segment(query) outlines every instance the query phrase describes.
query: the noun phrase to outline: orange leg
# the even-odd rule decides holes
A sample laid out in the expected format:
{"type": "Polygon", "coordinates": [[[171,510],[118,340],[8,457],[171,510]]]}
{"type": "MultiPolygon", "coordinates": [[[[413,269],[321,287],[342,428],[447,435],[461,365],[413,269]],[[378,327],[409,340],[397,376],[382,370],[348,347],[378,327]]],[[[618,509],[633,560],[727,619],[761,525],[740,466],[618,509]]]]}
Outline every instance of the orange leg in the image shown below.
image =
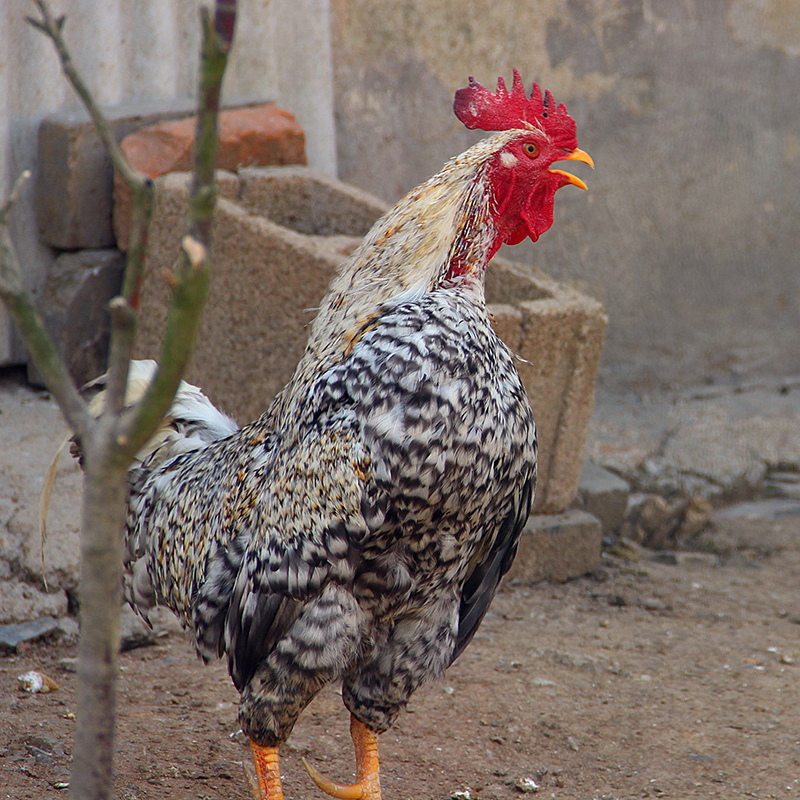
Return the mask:
{"type": "Polygon", "coordinates": [[[337,784],[322,775],[303,758],[303,763],[312,779],[322,791],[340,800],[381,800],[379,772],[378,736],[351,715],[351,735],[355,748],[357,772],[357,783],[350,785],[337,784]]]}
{"type": "Polygon", "coordinates": [[[278,751],[278,747],[263,747],[251,741],[251,745],[260,795],[256,800],[283,800],[278,751]]]}

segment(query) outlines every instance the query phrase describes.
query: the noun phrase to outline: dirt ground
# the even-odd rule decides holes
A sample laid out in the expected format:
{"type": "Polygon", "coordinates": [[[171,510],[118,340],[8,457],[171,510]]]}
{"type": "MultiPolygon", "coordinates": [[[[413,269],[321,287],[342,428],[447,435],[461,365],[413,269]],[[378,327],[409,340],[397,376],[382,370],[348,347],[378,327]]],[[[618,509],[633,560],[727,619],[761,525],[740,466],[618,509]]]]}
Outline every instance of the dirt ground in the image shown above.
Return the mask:
{"type": "MultiPolygon", "coordinates": [[[[564,585],[513,586],[500,594],[476,639],[442,681],[419,692],[397,726],[381,738],[382,778],[385,800],[413,798],[511,799],[526,791],[561,800],[607,798],[783,798],[800,796],[800,596],[797,579],[800,553],[786,552],[766,557],[742,553],[715,567],[706,562],[673,565],[609,558],[598,572],[564,585]]],[[[249,760],[249,750],[236,728],[236,695],[222,663],[203,666],[182,634],[122,654],[116,768],[116,796],[123,799],[250,800],[241,762],[249,760]]],[[[64,797],[75,707],[75,674],[64,669],[62,659],[75,657],[75,647],[61,642],[34,644],[20,654],[0,658],[0,798],[39,800],[64,797]],[[18,690],[18,676],[32,669],[42,670],[61,686],[51,694],[25,694],[18,690]]],[[[299,763],[304,754],[335,780],[353,779],[347,715],[334,688],[321,695],[304,714],[282,756],[286,800],[321,797],[299,763]]]]}

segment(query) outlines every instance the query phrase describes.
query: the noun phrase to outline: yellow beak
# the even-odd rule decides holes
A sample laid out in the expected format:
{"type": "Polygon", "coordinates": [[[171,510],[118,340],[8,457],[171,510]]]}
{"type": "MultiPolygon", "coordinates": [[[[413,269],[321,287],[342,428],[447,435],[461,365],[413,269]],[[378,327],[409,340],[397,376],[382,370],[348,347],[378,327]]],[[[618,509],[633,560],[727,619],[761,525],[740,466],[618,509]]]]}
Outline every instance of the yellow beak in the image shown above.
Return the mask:
{"type": "MultiPolygon", "coordinates": [[[[579,178],[565,171],[558,169],[550,169],[549,172],[562,176],[562,186],[569,184],[574,185],[584,190],[588,189],[587,185],[579,178]]],[[[571,152],[558,159],[559,161],[566,160],[570,160],[579,161],[588,165],[594,169],[594,163],[590,155],[581,149],[577,148],[571,152]]]]}

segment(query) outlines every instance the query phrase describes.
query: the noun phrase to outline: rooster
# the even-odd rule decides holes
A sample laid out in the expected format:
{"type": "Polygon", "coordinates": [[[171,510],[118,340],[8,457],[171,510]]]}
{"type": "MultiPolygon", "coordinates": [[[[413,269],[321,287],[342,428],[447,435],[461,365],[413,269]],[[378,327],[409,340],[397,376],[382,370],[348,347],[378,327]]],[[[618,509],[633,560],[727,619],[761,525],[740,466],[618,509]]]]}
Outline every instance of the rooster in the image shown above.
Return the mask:
{"type": "Polygon", "coordinates": [[[377,736],[389,728],[420,684],[441,675],[472,639],[516,551],[519,534],[529,514],[536,478],[537,440],[531,409],[511,353],[494,332],[484,297],[483,272],[500,246],[537,238],[552,225],[555,191],[569,184],[586,189],[582,180],[551,165],[559,160],[593,162],[577,145],[575,120],[535,84],[529,98],[516,70],[510,92],[501,78],[494,93],[473,80],[455,94],[454,113],[467,126],[495,133],[456,157],[379,220],[335,276],[313,324],[305,353],[290,381],[263,416],[239,429],[192,386],[180,386],[166,429],[129,475],[125,596],[144,616],[156,604],[170,607],[192,631],[198,651],[206,659],[227,656],[230,674],[240,694],[239,721],[250,740],[262,800],[282,799],[278,752],[304,708],[325,685],[340,679],[356,752],[357,784],[336,785],[306,765],[319,787],[336,797],[380,800],[377,736]]]}

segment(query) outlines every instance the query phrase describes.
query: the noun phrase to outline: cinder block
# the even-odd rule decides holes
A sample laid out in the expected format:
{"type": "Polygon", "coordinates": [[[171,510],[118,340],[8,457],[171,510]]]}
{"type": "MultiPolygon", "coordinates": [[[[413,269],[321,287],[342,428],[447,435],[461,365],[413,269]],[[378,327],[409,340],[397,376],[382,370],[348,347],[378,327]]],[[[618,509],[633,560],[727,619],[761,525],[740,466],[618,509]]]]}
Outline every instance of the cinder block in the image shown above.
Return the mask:
{"type": "Polygon", "coordinates": [[[516,309],[518,327],[516,331],[507,311],[503,312],[502,327],[497,330],[512,350],[520,356],[517,365],[532,405],[539,438],[538,480],[534,509],[538,513],[557,513],[564,510],[575,497],[583,463],[583,453],[594,404],[594,389],[608,316],[599,302],[535,270],[524,272],[504,259],[495,258],[486,273],[486,298],[496,319],[501,319],[498,304],[516,309]]]}
{"type": "Polygon", "coordinates": [[[618,531],[623,521],[628,504],[630,493],[630,487],[622,478],[586,459],[581,473],[576,501],[580,508],[600,519],[604,535],[611,535],[618,531]]]}
{"type": "MultiPolygon", "coordinates": [[[[203,387],[212,400],[243,423],[260,415],[291,376],[303,352],[310,323],[334,271],[385,206],[377,199],[308,170],[291,167],[243,170],[238,202],[219,201],[215,221],[214,268],[209,302],[202,321],[195,354],[187,379],[203,387]],[[321,230],[327,235],[304,235],[321,230]],[[276,175],[285,169],[285,180],[276,175]]],[[[522,359],[517,363],[532,403],[539,432],[539,479],[535,509],[555,513],[567,507],[575,495],[583,462],[583,454],[606,318],[600,303],[541,274],[525,275],[506,261],[497,258],[487,272],[487,297],[498,333],[522,359]]],[[[170,294],[160,274],[173,263],[184,228],[187,176],[175,173],[157,179],[156,206],[149,239],[148,273],[143,292],[138,357],[157,356],[170,294]]]]}
{"type": "MultiPolygon", "coordinates": [[[[304,131],[292,113],[269,103],[250,107],[225,110],[219,114],[218,128],[219,138],[216,160],[217,169],[236,173],[241,167],[256,166],[306,164],[304,131]]],[[[176,120],[167,120],[143,127],[122,139],[121,148],[133,167],[152,179],[167,173],[191,170],[196,128],[196,116],[176,120]]],[[[117,246],[126,252],[130,231],[130,190],[119,174],[115,174],[113,223],[117,246]]]]}
{"type": "Polygon", "coordinates": [[[560,582],[591,572],[599,565],[601,558],[601,526],[599,520],[584,511],[573,509],[557,515],[532,514],[522,533],[518,553],[505,581],[531,583],[544,580],[560,582]]]}
{"type": "MultiPolygon", "coordinates": [[[[214,227],[214,261],[209,300],[204,312],[192,362],[186,379],[202,387],[213,401],[241,422],[248,422],[265,411],[275,394],[287,383],[305,348],[309,325],[336,267],[357,240],[306,236],[276,224],[262,216],[248,213],[243,207],[223,198],[218,201],[214,227]]],[[[187,207],[188,174],[171,173],[156,179],[156,203],[150,232],[146,278],[141,297],[141,316],[136,348],[137,357],[152,357],[158,354],[171,292],[161,273],[173,264],[184,230],[187,207]]]]}
{"type": "MultiPolygon", "coordinates": [[[[124,256],[116,249],[86,250],[59,255],[48,272],[43,290],[38,299],[37,305],[49,332],[54,339],[74,379],[81,384],[104,372],[107,365],[109,325],[108,302],[120,292],[124,267],[124,256]]],[[[35,383],[41,383],[35,367],[31,361],[28,368],[29,378],[35,383]]]]}
{"type": "Polygon", "coordinates": [[[388,210],[389,206],[374,196],[308,167],[282,167],[238,170],[242,182],[240,201],[243,206],[253,213],[265,215],[273,222],[301,233],[323,236],[345,235],[363,237],[379,217],[388,210]]]}

